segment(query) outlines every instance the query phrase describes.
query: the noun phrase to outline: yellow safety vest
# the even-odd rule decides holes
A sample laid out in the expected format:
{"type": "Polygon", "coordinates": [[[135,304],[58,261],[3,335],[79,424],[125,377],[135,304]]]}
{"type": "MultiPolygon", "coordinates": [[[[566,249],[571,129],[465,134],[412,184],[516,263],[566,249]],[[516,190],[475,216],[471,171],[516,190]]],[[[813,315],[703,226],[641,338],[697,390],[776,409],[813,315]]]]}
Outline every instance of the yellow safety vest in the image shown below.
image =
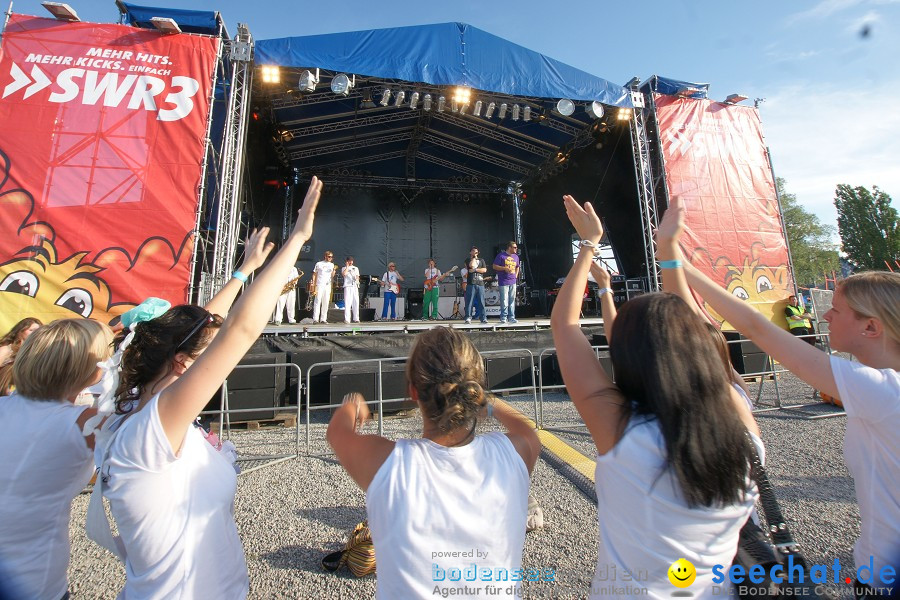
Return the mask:
{"type": "MultiPolygon", "coordinates": [[[[788,319],[789,329],[804,328],[810,329],[811,325],[810,320],[806,319],[799,321],[788,319]]],[[[799,317],[805,312],[798,307],[790,305],[786,306],[790,311],[794,317],[799,317]]]]}

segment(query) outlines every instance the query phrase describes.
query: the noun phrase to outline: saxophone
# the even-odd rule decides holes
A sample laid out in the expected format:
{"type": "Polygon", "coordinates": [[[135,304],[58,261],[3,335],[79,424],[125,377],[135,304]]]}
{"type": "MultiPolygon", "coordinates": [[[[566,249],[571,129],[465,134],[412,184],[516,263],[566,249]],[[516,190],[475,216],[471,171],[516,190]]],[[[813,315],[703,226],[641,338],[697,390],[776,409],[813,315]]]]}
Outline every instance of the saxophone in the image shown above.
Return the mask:
{"type": "Polygon", "coordinates": [[[280,293],[281,296],[295,289],[298,284],[304,273],[303,271],[299,271],[298,277],[292,279],[286,283],[280,293]]]}

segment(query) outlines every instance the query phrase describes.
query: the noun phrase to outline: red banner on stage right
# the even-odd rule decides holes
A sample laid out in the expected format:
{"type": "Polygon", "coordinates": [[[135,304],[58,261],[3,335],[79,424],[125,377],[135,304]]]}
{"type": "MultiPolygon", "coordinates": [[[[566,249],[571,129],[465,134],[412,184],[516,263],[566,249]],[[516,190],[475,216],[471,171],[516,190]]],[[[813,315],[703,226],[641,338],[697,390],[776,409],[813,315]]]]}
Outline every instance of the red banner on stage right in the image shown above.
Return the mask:
{"type": "MultiPolygon", "coordinates": [[[[681,197],[686,208],[685,229],[681,244],[687,258],[731,293],[750,303],[782,328],[786,326],[783,309],[792,288],[786,241],[783,232],[773,177],[769,165],[758,112],[753,108],[657,94],[656,100],[660,139],[665,159],[666,181],[669,197],[681,197]]],[[[734,329],[707,305],[703,307],[726,329],[734,329]]]]}

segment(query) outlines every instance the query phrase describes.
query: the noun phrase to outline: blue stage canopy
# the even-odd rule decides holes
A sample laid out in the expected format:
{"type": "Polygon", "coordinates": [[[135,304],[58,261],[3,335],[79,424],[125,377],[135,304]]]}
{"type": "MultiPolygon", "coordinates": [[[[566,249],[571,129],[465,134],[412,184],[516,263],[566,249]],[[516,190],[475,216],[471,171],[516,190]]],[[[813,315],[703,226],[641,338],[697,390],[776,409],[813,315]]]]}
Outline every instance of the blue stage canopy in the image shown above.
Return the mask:
{"type": "Polygon", "coordinates": [[[631,95],[625,88],[463,23],[438,24],[264,40],[256,41],[255,60],[257,65],[316,68],[365,76],[436,85],[467,86],[478,90],[516,96],[543,98],[566,98],[579,101],[599,101],[609,106],[632,107],[631,95]]]}
{"type": "Polygon", "coordinates": [[[183,32],[210,35],[219,35],[219,27],[222,22],[218,12],[195,10],[141,6],[119,0],[117,4],[127,23],[137,27],[154,29],[150,19],[155,17],[170,18],[176,22],[183,32]]]}

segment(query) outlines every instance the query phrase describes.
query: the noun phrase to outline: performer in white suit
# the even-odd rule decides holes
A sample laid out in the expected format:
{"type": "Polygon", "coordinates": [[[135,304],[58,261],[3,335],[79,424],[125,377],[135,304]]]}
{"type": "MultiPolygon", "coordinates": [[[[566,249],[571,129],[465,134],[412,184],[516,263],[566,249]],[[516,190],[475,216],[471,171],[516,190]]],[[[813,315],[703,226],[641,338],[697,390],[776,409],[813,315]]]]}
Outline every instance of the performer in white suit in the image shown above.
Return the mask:
{"type": "Polygon", "coordinates": [[[360,276],[359,269],[354,264],[354,259],[351,255],[346,258],[345,267],[342,268],[345,312],[345,323],[350,323],[352,318],[352,322],[359,323],[359,280],[360,276]]]}
{"type": "Polygon", "coordinates": [[[333,263],[333,253],[330,251],[326,251],[323,260],[316,263],[313,274],[316,287],[316,296],[313,308],[313,322],[327,323],[327,316],[330,303],[331,295],[332,280],[334,275],[335,267],[333,263]]]}
{"type": "MultiPolygon", "coordinates": [[[[286,307],[287,311],[288,322],[292,324],[296,323],[296,286],[286,293],[279,296],[274,315],[273,320],[276,325],[281,325],[286,307]]],[[[299,272],[295,265],[290,271],[284,284],[286,284],[299,277],[299,272]]]]}

